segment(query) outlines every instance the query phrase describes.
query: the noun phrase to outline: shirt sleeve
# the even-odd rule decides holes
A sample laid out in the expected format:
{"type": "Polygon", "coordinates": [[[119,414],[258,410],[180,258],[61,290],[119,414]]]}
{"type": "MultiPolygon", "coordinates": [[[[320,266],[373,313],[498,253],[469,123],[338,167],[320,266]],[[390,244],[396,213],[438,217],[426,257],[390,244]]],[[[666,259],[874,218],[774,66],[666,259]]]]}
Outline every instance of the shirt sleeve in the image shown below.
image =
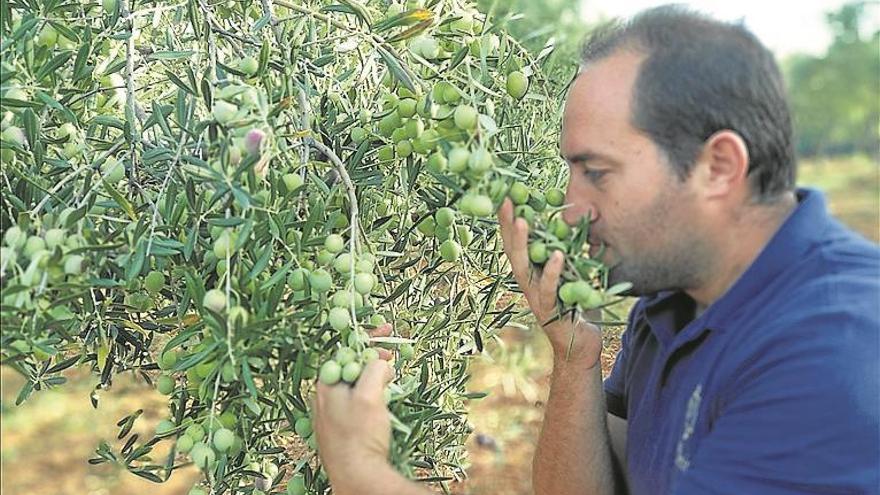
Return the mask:
{"type": "Polygon", "coordinates": [[[627,364],[627,357],[630,353],[629,348],[631,344],[631,335],[633,331],[633,322],[637,311],[640,305],[640,300],[632,308],[629,315],[627,327],[621,337],[621,346],[610,374],[603,383],[604,387],[606,406],[607,411],[612,414],[623,419],[627,419],[626,394],[625,392],[626,388],[625,383],[627,364]]]}
{"type": "Polygon", "coordinates": [[[879,343],[876,322],[856,316],[839,313],[800,321],[769,339],[763,339],[752,359],[740,366],[734,386],[711,406],[718,409],[711,417],[708,432],[695,446],[690,460],[680,473],[672,491],[676,495],[759,493],[763,495],[826,494],[880,494],[880,399],[879,343]]]}

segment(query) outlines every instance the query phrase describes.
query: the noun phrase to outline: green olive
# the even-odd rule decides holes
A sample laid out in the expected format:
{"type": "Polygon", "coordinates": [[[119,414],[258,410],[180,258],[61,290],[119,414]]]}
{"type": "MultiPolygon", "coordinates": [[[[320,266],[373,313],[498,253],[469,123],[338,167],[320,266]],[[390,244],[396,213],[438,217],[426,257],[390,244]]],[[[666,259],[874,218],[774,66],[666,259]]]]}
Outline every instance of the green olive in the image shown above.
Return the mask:
{"type": "Polygon", "coordinates": [[[340,366],[344,366],[356,360],[357,356],[356,352],[352,348],[348,347],[342,347],[337,350],[335,357],[335,362],[339,364],[340,366]]]}
{"type": "Polygon", "coordinates": [[[256,74],[259,68],[259,63],[257,59],[251,56],[247,56],[239,62],[238,69],[249,76],[252,76],[256,74]]]}
{"type": "Polygon", "coordinates": [[[400,99],[397,105],[397,114],[402,118],[409,118],[414,116],[416,112],[416,100],[411,98],[404,98],[400,99]]]}
{"type": "Polygon", "coordinates": [[[368,136],[368,131],[362,127],[357,126],[352,128],[350,132],[350,136],[352,140],[355,144],[359,144],[366,140],[368,136]]]}
{"type": "Polygon", "coordinates": [[[522,72],[514,71],[507,75],[506,86],[508,94],[515,99],[519,100],[525,96],[528,88],[528,79],[522,72]]]}
{"type": "Polygon", "coordinates": [[[440,249],[441,257],[445,260],[450,262],[454,262],[460,257],[461,253],[461,247],[458,242],[448,239],[441,244],[440,249]]]}
{"type": "Polygon", "coordinates": [[[395,151],[393,145],[386,145],[379,148],[377,152],[377,159],[383,162],[393,160],[395,157],[395,151]]]}
{"type": "Polygon", "coordinates": [[[469,193],[462,197],[460,209],[464,213],[475,217],[482,218],[488,217],[494,213],[494,207],[492,201],[487,195],[469,193]]]}
{"type": "Polygon", "coordinates": [[[285,187],[288,192],[292,192],[300,188],[304,183],[303,179],[299,174],[295,173],[288,173],[282,177],[285,187]]]}
{"type": "Polygon", "coordinates": [[[346,274],[351,272],[352,266],[352,258],[351,254],[347,252],[344,252],[337,255],[333,263],[333,266],[336,271],[342,274],[346,274]]]}
{"type": "Polygon", "coordinates": [[[372,290],[375,284],[375,279],[373,273],[367,273],[363,272],[355,274],[354,284],[355,290],[360,294],[365,295],[369,294],[372,290]]]}
{"type": "Polygon", "coordinates": [[[337,234],[330,234],[325,238],[324,247],[330,252],[335,254],[340,252],[344,249],[345,245],[344,239],[341,235],[337,234]]]}
{"type": "Polygon", "coordinates": [[[197,423],[193,423],[185,429],[185,434],[197,442],[201,440],[205,437],[205,430],[201,425],[197,423]]]}
{"type": "Polygon", "coordinates": [[[473,239],[473,233],[468,226],[462,225],[461,226],[457,226],[456,231],[457,232],[459,241],[462,246],[469,246],[473,239]]]}
{"type": "Polygon", "coordinates": [[[456,107],[453,118],[456,126],[463,130],[472,130],[476,128],[478,119],[478,113],[476,109],[469,105],[460,105],[456,107]]]}
{"type": "Polygon", "coordinates": [[[428,170],[436,174],[441,174],[446,171],[448,163],[446,158],[441,151],[437,151],[430,156],[427,162],[427,166],[428,170]]]}
{"type": "Polygon", "coordinates": [[[329,310],[328,321],[332,328],[338,331],[344,331],[349,329],[351,324],[351,317],[349,312],[346,308],[338,307],[334,307],[329,310]]]}
{"type": "Polygon", "coordinates": [[[309,271],[304,268],[297,268],[287,277],[287,282],[290,287],[295,290],[304,290],[307,284],[309,275],[309,271]]]}
{"type": "Polygon", "coordinates": [[[342,372],[342,367],[336,362],[332,360],[329,360],[322,365],[319,372],[319,380],[326,385],[333,385],[339,382],[342,372]]]}
{"type": "Polygon", "coordinates": [[[470,152],[466,148],[460,147],[455,147],[450,150],[447,157],[449,170],[455,173],[459,173],[463,172],[467,169],[470,156],[470,152]]]}
{"type": "Polygon", "coordinates": [[[157,385],[157,390],[163,395],[170,395],[173,393],[175,386],[175,382],[173,378],[164,374],[159,376],[156,383],[157,385]]]}
{"type": "Polygon", "coordinates": [[[536,214],[534,209],[530,206],[526,204],[517,206],[514,210],[515,216],[525,218],[530,225],[534,223],[535,218],[536,214]]]}
{"type": "Polygon", "coordinates": [[[111,184],[115,184],[125,177],[125,166],[113,157],[108,157],[101,166],[101,172],[104,180],[111,184]]]}
{"type": "Polygon", "coordinates": [[[227,452],[232,446],[235,439],[235,434],[230,430],[226,428],[220,428],[213,433],[213,446],[220,452],[227,452]]]}
{"type": "Polygon", "coordinates": [[[508,193],[514,205],[521,205],[525,204],[528,200],[530,195],[528,187],[518,181],[512,184],[508,193]]]}
{"type": "Polygon", "coordinates": [[[212,111],[212,115],[217,122],[224,126],[229,124],[237,117],[238,111],[238,107],[231,103],[222,100],[214,101],[214,105],[212,111]]]}
{"type": "Polygon", "coordinates": [[[400,358],[404,360],[408,360],[412,358],[415,352],[414,347],[411,343],[404,343],[400,345],[399,350],[400,358]]]}
{"type": "Polygon", "coordinates": [[[291,478],[288,482],[287,489],[286,488],[287,495],[306,495],[305,479],[301,474],[297,474],[291,478]]]}
{"type": "Polygon", "coordinates": [[[47,249],[52,250],[59,246],[63,245],[66,239],[66,234],[64,229],[58,228],[54,228],[47,231],[44,236],[45,241],[47,249]]]}
{"type": "Polygon", "coordinates": [[[166,435],[175,429],[175,424],[171,421],[166,419],[160,421],[157,425],[155,429],[157,435],[162,436],[166,435]]]}
{"type": "Polygon", "coordinates": [[[328,292],[332,285],[332,277],[329,272],[322,268],[318,268],[309,275],[309,283],[312,289],[319,293],[328,292]]]}
{"type": "Polygon", "coordinates": [[[405,158],[409,156],[413,153],[414,149],[411,141],[407,139],[404,139],[397,142],[395,146],[395,151],[396,155],[402,158],[405,158]]]}
{"type": "Polygon", "coordinates": [[[488,151],[479,147],[471,153],[468,160],[468,167],[471,172],[481,175],[490,170],[494,166],[493,161],[492,154],[488,151]]]}
{"type": "Polygon", "coordinates": [[[529,257],[532,262],[537,264],[541,264],[547,261],[548,257],[548,252],[547,247],[544,243],[536,241],[530,244],[528,249],[529,257]]]}
{"type": "Polygon", "coordinates": [[[186,453],[190,452],[195,443],[192,437],[188,435],[183,435],[178,438],[176,445],[177,450],[182,453],[186,453]]]}
{"type": "Polygon", "coordinates": [[[166,370],[170,369],[177,363],[178,359],[178,353],[174,350],[170,350],[163,353],[158,360],[158,365],[160,369],[166,370]]]}
{"type": "Polygon", "coordinates": [[[318,263],[321,265],[328,265],[334,261],[336,256],[331,252],[325,249],[321,249],[318,253],[316,258],[318,263]]]}
{"type": "Polygon", "coordinates": [[[149,292],[154,294],[159,292],[165,285],[165,276],[160,272],[156,271],[152,271],[144,278],[144,288],[149,292]]]}
{"type": "Polygon", "coordinates": [[[416,226],[419,231],[423,234],[427,236],[434,236],[436,228],[436,223],[433,217],[427,216],[416,226]]]}
{"type": "Polygon", "coordinates": [[[450,227],[455,220],[455,212],[452,208],[446,207],[441,207],[435,212],[435,216],[436,224],[446,227],[450,227]]]}
{"type": "Polygon", "coordinates": [[[213,466],[216,461],[216,455],[212,448],[205,443],[199,442],[193,446],[189,454],[194,464],[201,469],[206,471],[213,466]]]}
{"type": "Polygon", "coordinates": [[[218,289],[212,289],[207,291],[203,300],[203,306],[215,312],[221,312],[226,309],[227,299],[225,293],[218,289]]]}
{"type": "Polygon", "coordinates": [[[342,374],[342,378],[344,382],[350,383],[354,383],[360,375],[362,368],[361,364],[357,362],[350,362],[343,367],[342,374]]]}
{"type": "Polygon", "coordinates": [[[82,272],[82,268],[85,262],[85,258],[80,255],[70,255],[65,258],[64,264],[64,273],[68,275],[78,275],[82,272]]]}
{"type": "Polygon", "coordinates": [[[424,131],[424,124],[421,120],[417,119],[410,119],[404,126],[405,133],[407,137],[411,139],[415,139],[421,136],[424,131]]]}
{"type": "Polygon", "coordinates": [[[546,191],[545,197],[547,204],[553,207],[558,207],[563,205],[565,196],[563,191],[558,188],[552,188],[546,191]]]}
{"type": "Polygon", "coordinates": [[[302,437],[305,438],[311,435],[313,431],[311,420],[307,417],[303,417],[298,419],[297,419],[294,425],[294,429],[297,434],[302,437]]]}

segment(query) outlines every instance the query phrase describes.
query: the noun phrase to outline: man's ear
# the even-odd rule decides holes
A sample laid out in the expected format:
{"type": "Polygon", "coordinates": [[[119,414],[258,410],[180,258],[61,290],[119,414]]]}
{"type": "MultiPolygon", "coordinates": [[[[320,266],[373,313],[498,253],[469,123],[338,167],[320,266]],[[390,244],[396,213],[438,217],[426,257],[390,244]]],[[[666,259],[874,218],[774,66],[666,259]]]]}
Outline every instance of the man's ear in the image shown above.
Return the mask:
{"type": "Polygon", "coordinates": [[[749,157],[747,145],[739,134],[730,130],[722,130],[715,133],[706,140],[695,167],[694,174],[697,181],[697,185],[705,197],[723,197],[734,193],[748,190],[748,179],[749,157]]]}

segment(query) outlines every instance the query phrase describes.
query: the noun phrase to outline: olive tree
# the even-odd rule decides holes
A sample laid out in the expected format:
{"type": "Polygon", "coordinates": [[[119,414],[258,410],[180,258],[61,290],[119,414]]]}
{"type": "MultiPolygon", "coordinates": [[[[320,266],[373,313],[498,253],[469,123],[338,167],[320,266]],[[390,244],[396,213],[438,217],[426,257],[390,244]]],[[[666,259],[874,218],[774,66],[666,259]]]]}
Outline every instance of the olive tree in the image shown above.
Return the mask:
{"type": "Polygon", "coordinates": [[[559,218],[564,202],[557,148],[560,83],[542,77],[542,59],[531,56],[504,29],[463,1],[367,2],[196,0],[137,2],[129,0],[9,0],[1,3],[2,189],[2,359],[28,380],[17,400],[65,382],[63,371],[74,366],[90,368],[101,380],[91,397],[94,406],[119,373],[131,374],[169,397],[167,415],[149,439],[130,433],[140,412],[120,419],[118,441],[102,442],[90,463],[117,463],[137,475],[161,483],[183,464],[194,463],[205,475],[191,493],[261,493],[286,488],[289,493],[326,493],[330,485],[321,470],[309,415],[315,381],[355,383],[363,363],[379,357],[375,345],[394,350],[396,375],[385,396],[393,418],[392,464],[409,476],[437,483],[464,476],[468,401],[481,395],[467,393],[468,358],[482,351],[484,340],[520,313],[515,300],[498,298],[515,288],[503,262],[493,211],[509,195],[532,227],[530,257],[539,266],[555,248],[567,254],[560,316],[607,305],[621,286],[605,292],[606,269],[584,255],[588,225],[569,226],[559,218]],[[369,338],[369,329],[392,322],[394,336],[369,338]],[[152,457],[153,446],[162,441],[174,442],[169,456],[152,457]]]}

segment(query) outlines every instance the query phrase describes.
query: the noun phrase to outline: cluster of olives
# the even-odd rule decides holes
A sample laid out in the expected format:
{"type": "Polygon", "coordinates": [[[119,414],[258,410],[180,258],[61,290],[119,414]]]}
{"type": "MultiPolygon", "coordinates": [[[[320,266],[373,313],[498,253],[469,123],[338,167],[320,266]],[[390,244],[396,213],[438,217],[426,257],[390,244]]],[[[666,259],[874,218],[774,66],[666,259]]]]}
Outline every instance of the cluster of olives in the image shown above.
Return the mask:
{"type": "MultiPolygon", "coordinates": [[[[429,88],[409,87],[396,81],[389,71],[384,78],[381,105],[376,113],[363,109],[358,114],[358,122],[350,130],[351,141],[356,145],[369,141],[380,164],[405,159],[421,160],[425,170],[438,177],[445,177],[458,184],[464,192],[455,205],[448,205],[424,217],[416,228],[425,235],[436,237],[444,260],[456,261],[473,237],[467,225],[453,225],[458,215],[478,219],[492,217],[506,190],[506,181],[496,173],[498,167],[503,165],[490,147],[495,105],[493,99],[474,95],[453,78],[435,74],[435,67],[448,60],[466,43],[472,57],[497,56],[500,42],[496,34],[481,34],[484,22],[476,11],[465,9],[453,12],[453,18],[406,41],[408,50],[415,58],[414,65],[426,77],[434,81],[429,88]]],[[[524,98],[529,88],[529,79],[522,71],[513,69],[502,83],[509,97],[515,101],[524,98]]],[[[396,13],[390,10],[385,16],[393,17],[396,13]]],[[[398,8],[402,12],[403,7],[391,5],[391,10],[398,8]]]]}
{"type": "Polygon", "coordinates": [[[473,233],[467,224],[456,225],[458,214],[455,209],[448,207],[441,207],[433,215],[425,217],[416,227],[423,235],[436,237],[440,243],[440,254],[443,259],[450,262],[455,262],[461,255],[463,246],[469,245],[473,239],[473,233]]]}
{"type": "Polygon", "coordinates": [[[337,383],[341,380],[347,383],[354,383],[360,375],[364,364],[371,361],[379,358],[378,351],[372,348],[366,348],[359,355],[355,350],[350,347],[342,347],[337,350],[334,358],[326,361],[321,367],[319,373],[319,380],[328,385],[333,385],[337,383]]]}
{"type": "Polygon", "coordinates": [[[178,433],[176,443],[176,450],[183,454],[187,454],[194,464],[202,470],[209,471],[215,467],[219,455],[237,456],[243,448],[243,441],[233,431],[237,423],[236,415],[229,410],[218,416],[205,418],[202,422],[197,422],[190,418],[186,418],[181,426],[175,425],[171,419],[164,419],[158,423],[155,430],[158,437],[170,437],[178,433]]]}
{"type": "MultiPolygon", "coordinates": [[[[266,123],[266,115],[268,106],[266,95],[255,87],[244,83],[230,83],[215,91],[211,115],[214,121],[221,125],[229,135],[230,139],[225,143],[225,150],[218,160],[211,162],[212,167],[219,172],[224,173],[233,171],[245,157],[254,156],[261,158],[254,164],[254,172],[260,178],[266,177],[270,160],[274,154],[275,140],[271,129],[266,123]]],[[[250,73],[256,73],[256,60],[251,57],[246,57],[240,61],[239,68],[250,73]]],[[[295,173],[283,179],[288,190],[293,190],[302,185],[301,179],[295,173]]]]}
{"type": "Polygon", "coordinates": [[[599,307],[606,301],[602,292],[596,289],[591,281],[596,278],[598,264],[587,258],[582,246],[583,238],[579,241],[582,245],[573,245],[577,240],[576,229],[567,224],[561,216],[565,199],[564,192],[558,188],[550,188],[544,193],[530,188],[519,182],[514,182],[507,193],[514,205],[514,215],[526,219],[530,227],[530,238],[528,248],[528,255],[531,262],[536,265],[541,266],[548,260],[553,251],[559,251],[570,256],[568,261],[573,265],[573,269],[563,271],[563,280],[558,290],[558,296],[564,307],[577,307],[583,310],[587,310],[599,307]]]}
{"type": "MultiPolygon", "coordinates": [[[[0,274],[11,285],[21,285],[31,290],[9,292],[4,294],[3,303],[18,307],[27,306],[31,302],[30,295],[31,291],[42,283],[53,283],[62,281],[66,278],[79,276],[83,271],[87,259],[77,251],[88,243],[82,234],[68,232],[66,228],[56,227],[28,232],[17,225],[11,225],[3,234],[3,245],[0,249],[0,274]]],[[[66,218],[75,210],[68,208],[61,212],[57,224],[62,225],[66,224],[66,218]]]]}

